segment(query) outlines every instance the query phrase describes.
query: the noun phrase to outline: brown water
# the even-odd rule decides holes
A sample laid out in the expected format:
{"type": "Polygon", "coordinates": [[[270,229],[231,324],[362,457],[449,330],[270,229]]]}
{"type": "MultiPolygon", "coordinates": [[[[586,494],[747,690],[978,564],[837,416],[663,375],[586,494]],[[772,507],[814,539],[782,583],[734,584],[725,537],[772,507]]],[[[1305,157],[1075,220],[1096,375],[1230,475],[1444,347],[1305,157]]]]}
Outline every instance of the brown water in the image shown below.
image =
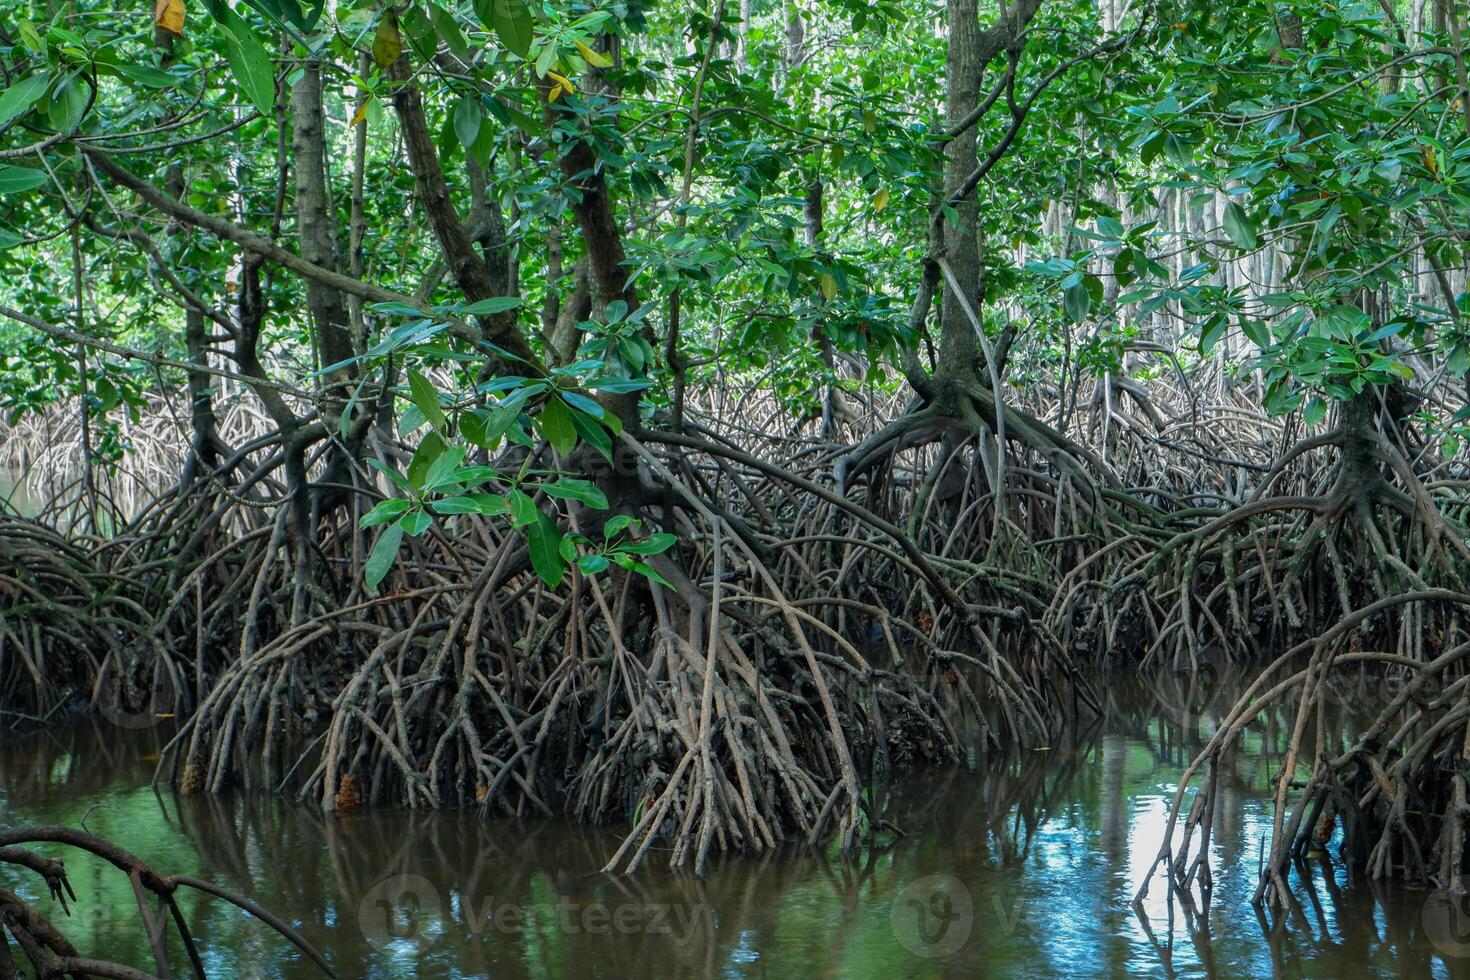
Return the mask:
{"type": "MultiPolygon", "coordinates": [[[[1248,904],[1270,812],[1263,798],[1282,734],[1275,724],[1253,734],[1222,782],[1214,848],[1215,890],[1206,914],[1192,922],[1154,886],[1141,919],[1129,903],[1159,846],[1166,812],[1183,765],[1227,704],[1228,688],[1208,697],[1169,677],[1137,689],[1110,684],[1111,718],[1068,744],[1006,760],[973,755],[962,770],[909,775],[875,795],[887,815],[911,834],[852,863],[796,845],[762,859],[722,857],[702,879],[669,871],[656,852],[637,875],[600,875],[624,828],[587,828],[559,821],[480,821],[473,814],[364,810],[332,816],[259,793],[198,800],[152,790],[145,775],[167,732],[113,727],[100,720],[53,732],[0,735],[0,826],[77,824],[117,841],[162,872],[191,872],[247,894],[289,919],[331,959],[341,977],[802,977],[1093,976],[1470,977],[1470,916],[1449,922],[1424,891],[1355,884],[1325,860],[1297,882],[1298,911],[1272,928],[1248,904]]],[[[0,880],[51,911],[83,951],[149,968],[151,964],[127,879],[88,856],[47,846],[45,852],[65,857],[81,906],[68,921],[46,900],[39,880],[0,865],[0,880]]],[[[183,904],[214,976],[314,977],[315,968],[275,934],[228,906],[190,894],[183,904]]]]}

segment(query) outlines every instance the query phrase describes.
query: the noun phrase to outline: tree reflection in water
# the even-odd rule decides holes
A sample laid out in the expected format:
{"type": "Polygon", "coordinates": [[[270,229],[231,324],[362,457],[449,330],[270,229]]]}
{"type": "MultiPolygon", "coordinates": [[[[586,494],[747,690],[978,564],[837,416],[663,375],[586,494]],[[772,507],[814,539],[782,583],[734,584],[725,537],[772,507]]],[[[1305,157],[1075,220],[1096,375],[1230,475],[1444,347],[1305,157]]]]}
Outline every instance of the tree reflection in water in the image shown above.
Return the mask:
{"type": "MultiPolygon", "coordinates": [[[[0,825],[81,822],[156,864],[200,874],[281,912],[347,976],[874,976],[878,977],[1104,975],[1221,976],[1470,976],[1470,957],[1425,912],[1425,892],[1350,882],[1332,842],[1297,871],[1290,911],[1269,922],[1249,904],[1270,824],[1269,781],[1280,765],[1292,721],[1285,707],[1260,717],[1221,765],[1213,802],[1210,888],[1171,895],[1161,882],[1138,910],[1130,902],[1157,852],[1179,775],[1229,709],[1240,686],[1226,674],[1161,674],[1100,688],[1108,717],[1045,750],[996,757],[971,749],[965,768],[898,774],[869,788],[876,812],[905,833],[882,832],[855,862],[795,844],[759,859],[715,856],[702,879],[651,863],[629,878],[599,873],[627,828],[578,826],[559,820],[481,820],[474,814],[361,808],[332,816],[260,792],[190,799],[155,790],[137,777],[168,736],[163,730],[125,731],[100,723],[4,739],[0,749],[0,825]],[[933,938],[964,910],[964,942],[951,952],[933,938]]],[[[201,902],[186,909],[212,964],[255,975],[311,976],[310,963],[293,959],[243,917],[201,902]]],[[[1338,751],[1372,702],[1372,681],[1344,689],[1321,716],[1323,745],[1338,751]]],[[[68,865],[84,909],[128,907],[127,886],[73,858],[68,865]]],[[[81,914],[76,925],[107,941],[115,958],[146,967],[149,949],[103,914],[81,914]]],[[[33,882],[4,881],[23,893],[33,882]]]]}

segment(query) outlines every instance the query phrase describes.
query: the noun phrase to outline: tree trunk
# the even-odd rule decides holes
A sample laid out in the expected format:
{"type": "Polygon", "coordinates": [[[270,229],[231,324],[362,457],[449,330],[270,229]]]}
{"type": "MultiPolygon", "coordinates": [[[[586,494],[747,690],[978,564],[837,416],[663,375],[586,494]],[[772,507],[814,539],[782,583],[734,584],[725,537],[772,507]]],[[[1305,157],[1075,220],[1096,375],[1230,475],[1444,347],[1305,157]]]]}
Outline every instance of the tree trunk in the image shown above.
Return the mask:
{"type": "MultiPolygon", "coordinates": [[[[954,216],[945,219],[942,233],[943,255],[964,295],[963,299],[947,280],[942,286],[941,335],[936,376],[941,383],[976,380],[977,340],[966,306],[978,315],[983,288],[983,268],[978,232],[978,194],[972,192],[953,204],[954,216]]],[[[946,119],[948,127],[956,126],[977,108],[981,76],[980,41],[977,0],[949,0],[947,7],[949,38],[947,61],[946,119]]],[[[977,124],[952,138],[946,149],[945,174],[945,199],[952,199],[978,165],[977,124]]]]}
{"type": "MultiPolygon", "coordinates": [[[[334,243],[333,226],[334,216],[329,213],[326,187],[324,118],[322,109],[320,65],[308,61],[290,95],[294,124],[292,146],[295,168],[295,203],[299,248],[303,258],[326,269],[340,271],[334,243]]],[[[310,279],[307,284],[308,313],[312,321],[317,352],[322,368],[354,357],[349,314],[340,290],[310,279]]],[[[351,376],[353,372],[346,370],[336,380],[351,376]]]]}

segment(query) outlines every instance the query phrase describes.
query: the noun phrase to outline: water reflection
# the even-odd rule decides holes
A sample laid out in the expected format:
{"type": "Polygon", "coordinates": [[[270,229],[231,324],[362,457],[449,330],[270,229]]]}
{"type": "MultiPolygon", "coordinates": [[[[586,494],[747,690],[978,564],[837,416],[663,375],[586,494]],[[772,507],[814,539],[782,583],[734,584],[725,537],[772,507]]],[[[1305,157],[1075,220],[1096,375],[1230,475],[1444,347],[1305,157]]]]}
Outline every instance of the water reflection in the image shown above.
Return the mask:
{"type": "MultiPolygon", "coordinates": [[[[335,962],[340,976],[661,977],[1221,976],[1470,977],[1470,940],[1425,915],[1426,892],[1353,884],[1324,858],[1296,884],[1298,904],[1284,922],[1264,923],[1248,903],[1269,820],[1265,791],[1289,725],[1284,718],[1263,718],[1221,776],[1211,856],[1215,874],[1208,905],[1170,902],[1159,879],[1138,916],[1129,901],[1154,862],[1180,772],[1233,702],[1238,687],[1204,676],[1162,675],[1134,685],[1108,684],[1109,719],[1063,743],[1013,759],[971,754],[968,768],[910,775],[873,790],[882,813],[909,833],[848,863],[795,844],[766,858],[714,858],[704,879],[666,870],[654,859],[630,879],[599,874],[624,828],[587,828],[559,822],[480,821],[471,814],[363,810],[330,817],[259,794],[186,799],[148,787],[146,774],[167,733],[122,731],[97,722],[65,731],[6,737],[0,745],[0,825],[86,822],[87,829],[115,839],[161,871],[192,872],[248,894],[285,916],[335,962]]],[[[76,854],[65,854],[83,909],[64,929],[84,948],[146,968],[150,961],[126,881],[76,854]]],[[[226,907],[188,895],[186,911],[219,975],[312,977],[315,969],[275,935],[226,907]]],[[[1328,715],[1328,741],[1350,737],[1355,701],[1345,695],[1328,715]]],[[[38,882],[4,870],[0,878],[39,902],[38,882]]]]}

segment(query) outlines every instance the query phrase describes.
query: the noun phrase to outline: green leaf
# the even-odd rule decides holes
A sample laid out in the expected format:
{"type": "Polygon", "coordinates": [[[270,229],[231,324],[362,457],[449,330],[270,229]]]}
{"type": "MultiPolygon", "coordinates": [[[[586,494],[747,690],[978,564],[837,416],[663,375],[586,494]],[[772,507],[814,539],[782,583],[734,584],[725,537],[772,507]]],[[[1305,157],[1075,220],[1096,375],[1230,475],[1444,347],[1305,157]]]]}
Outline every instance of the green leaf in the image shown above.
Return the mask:
{"type": "Polygon", "coordinates": [[[1259,347],[1264,348],[1271,346],[1272,340],[1268,329],[1264,321],[1253,318],[1245,317],[1240,320],[1241,329],[1250,340],[1259,347]]]}
{"type": "MultiPolygon", "coordinates": [[[[605,459],[611,462],[612,458],[612,440],[607,430],[595,420],[582,412],[571,412],[570,416],[573,427],[582,440],[592,447],[605,459]]],[[[614,416],[605,416],[613,420],[614,416]]]]}
{"type": "Polygon", "coordinates": [[[478,445],[492,450],[497,447],[501,438],[507,435],[520,417],[519,402],[509,404],[502,402],[496,409],[484,414],[484,426],[472,435],[471,430],[466,430],[466,438],[478,445]]]}
{"type": "Polygon", "coordinates": [[[493,29],[505,47],[523,59],[528,59],[530,51],[534,21],[531,11],[524,0],[475,0],[475,9],[482,22],[493,29]]]}
{"type": "Polygon", "coordinates": [[[676,535],[669,533],[655,533],[644,539],[622,545],[619,550],[627,553],[645,555],[659,554],[669,549],[678,540],[676,535]]]}
{"type": "Polygon", "coordinates": [[[423,489],[427,491],[452,483],[460,482],[455,479],[455,471],[464,458],[466,451],[464,446],[455,446],[447,449],[433,461],[426,471],[423,481],[423,489]]]}
{"type": "Polygon", "coordinates": [[[429,506],[436,513],[442,515],[453,515],[471,513],[478,513],[479,509],[475,502],[467,495],[461,495],[442,498],[431,502],[429,506]]]}
{"type": "Polygon", "coordinates": [[[605,540],[610,540],[622,531],[631,525],[635,525],[639,523],[638,519],[628,515],[618,515],[611,518],[605,523],[603,531],[605,540]]]}
{"type": "Polygon", "coordinates": [[[675,587],[661,576],[650,566],[642,562],[634,562],[631,569],[652,581],[671,589],[675,587]]]}
{"type": "Polygon", "coordinates": [[[561,396],[573,409],[590,415],[594,418],[600,419],[604,417],[604,411],[601,405],[593,399],[579,393],[570,391],[562,391],[561,396]]]}
{"type": "Polygon", "coordinates": [[[472,56],[467,42],[454,18],[435,2],[426,3],[427,15],[435,30],[454,55],[462,62],[468,63],[472,56]]]}
{"type": "Polygon", "coordinates": [[[1208,354],[1223,336],[1228,326],[1228,321],[1221,315],[1216,314],[1209,319],[1204,326],[1201,337],[1200,348],[1203,353],[1208,354]]]}
{"type": "Polygon", "coordinates": [[[1189,167],[1193,161],[1193,148],[1188,141],[1170,132],[1164,139],[1164,151],[1171,161],[1180,167],[1189,167]]]}
{"type": "Polygon", "coordinates": [[[531,497],[519,489],[513,489],[508,496],[509,511],[511,516],[513,525],[519,527],[531,525],[536,521],[540,512],[531,497]]]}
{"type": "Polygon", "coordinates": [[[1310,428],[1320,423],[1325,416],[1327,407],[1325,401],[1318,397],[1312,397],[1306,404],[1303,411],[1304,423],[1310,428]]]}
{"type": "Polygon", "coordinates": [[[13,194],[31,190],[48,182],[49,177],[44,171],[28,168],[9,166],[0,166],[0,194],[13,194]]]}
{"type": "Polygon", "coordinates": [[[570,412],[565,403],[558,397],[552,397],[546,403],[538,419],[543,434],[557,451],[564,455],[570,452],[576,445],[577,435],[570,412]]]}
{"type": "Polygon", "coordinates": [[[508,501],[504,496],[486,493],[475,493],[443,498],[433,502],[430,506],[436,513],[447,515],[474,513],[489,516],[498,516],[508,513],[508,501]]]}
{"type": "Polygon", "coordinates": [[[602,391],[617,393],[624,393],[646,389],[651,386],[652,382],[642,379],[604,377],[591,380],[587,383],[587,387],[602,391]]]}
{"type": "Polygon", "coordinates": [[[50,126],[59,133],[71,134],[81,121],[89,100],[89,87],[80,74],[75,74],[58,85],[51,97],[47,117],[50,126]]]}
{"type": "Polygon", "coordinates": [[[479,466],[461,467],[452,474],[449,482],[461,485],[478,485],[500,477],[500,472],[496,467],[481,465],[479,466]]]}
{"type": "Polygon", "coordinates": [[[483,409],[476,409],[459,416],[459,431],[462,436],[473,445],[488,449],[493,448],[486,435],[487,426],[493,414],[483,409]]]}
{"type": "Polygon", "coordinates": [[[423,414],[416,405],[410,404],[399,417],[398,424],[398,429],[400,436],[406,437],[425,424],[426,420],[423,414]]]}
{"type": "MultiPolygon", "coordinates": [[[[477,316],[489,316],[517,308],[522,305],[522,297],[491,297],[471,304],[464,309],[465,314],[477,316]]],[[[458,126],[458,110],[456,110],[456,126],[458,126]]]]}
{"type": "Polygon", "coordinates": [[[1403,320],[1393,320],[1380,327],[1364,338],[1364,343],[1376,343],[1390,336],[1396,335],[1404,330],[1409,325],[1403,320]]]}
{"type": "Polygon", "coordinates": [[[1401,380],[1407,381],[1414,379],[1414,371],[1409,365],[1395,358],[1384,358],[1375,365],[1381,367],[1395,377],[1401,380]]]}
{"type": "Polygon", "coordinates": [[[427,378],[415,370],[410,370],[408,375],[409,387],[413,402],[436,429],[441,432],[445,430],[447,421],[441,407],[438,392],[427,378]]]}
{"type": "Polygon", "coordinates": [[[1146,166],[1152,163],[1163,148],[1168,134],[1163,131],[1155,131],[1139,144],[1140,161],[1146,166]]]}
{"type": "Polygon", "coordinates": [[[453,123],[456,135],[466,148],[473,146],[480,132],[483,116],[478,96],[464,96],[457,102],[453,111],[453,123]]]}
{"type": "Polygon", "coordinates": [[[550,496],[563,499],[577,500],[595,509],[607,509],[609,503],[605,493],[589,481],[571,478],[563,478],[555,482],[542,485],[541,489],[550,496]]]}
{"type": "Polygon", "coordinates": [[[1243,208],[1237,203],[1232,201],[1226,205],[1223,222],[1225,231],[1232,243],[1242,250],[1253,250],[1259,246],[1259,240],[1255,226],[1243,208]]]}
{"type": "Polygon", "coordinates": [[[558,527],[547,515],[538,511],[536,521],[527,527],[528,548],[532,564],[539,577],[551,588],[559,587],[565,572],[565,567],[561,553],[562,536],[558,527]]]}
{"type": "Polygon", "coordinates": [[[1092,304],[1091,295],[1083,283],[1079,282],[1064,289],[1063,298],[1063,304],[1065,313],[1072,322],[1079,323],[1085,321],[1092,304]]]}
{"type": "Polygon", "coordinates": [[[361,518],[358,526],[365,528],[388,523],[394,520],[406,512],[412,505],[411,501],[400,498],[392,498],[380,502],[370,511],[361,518]]]}
{"type": "Polygon", "coordinates": [[[588,554],[580,558],[577,563],[579,567],[585,574],[594,575],[606,570],[610,564],[609,560],[604,556],[599,554],[588,554]]]}
{"type": "Polygon", "coordinates": [[[411,511],[399,520],[395,526],[401,527],[409,536],[417,536],[423,533],[432,523],[432,519],[426,511],[416,509],[411,511]]]}
{"type": "Polygon", "coordinates": [[[1446,363],[1446,369],[1448,373],[1456,377],[1463,377],[1470,372],[1470,348],[1463,344],[1457,344],[1452,348],[1446,363]]]}
{"type": "Polygon", "coordinates": [[[436,32],[425,13],[417,7],[410,7],[401,11],[399,20],[400,30],[407,38],[409,45],[417,58],[422,61],[431,61],[437,52],[439,40],[436,32]]]}
{"type": "Polygon", "coordinates": [[[47,72],[40,72],[19,81],[0,92],[0,127],[28,111],[39,100],[46,90],[51,80],[47,72]]]}
{"type": "Polygon", "coordinates": [[[411,482],[383,461],[376,458],[369,458],[367,461],[370,466],[387,476],[398,488],[406,492],[412,493],[414,488],[411,482]]]}
{"type": "Polygon", "coordinates": [[[474,493],[469,495],[470,499],[474,501],[479,513],[488,516],[497,516],[509,513],[509,502],[506,496],[498,494],[484,493],[474,493]]]}
{"type": "Polygon", "coordinates": [[[497,142],[494,130],[491,126],[482,124],[479,128],[477,137],[473,144],[466,148],[466,154],[483,168],[489,167],[497,142]]]}
{"type": "Polygon", "coordinates": [[[558,47],[554,42],[546,41],[543,45],[535,61],[534,67],[538,77],[545,77],[548,71],[552,70],[556,65],[558,56],[558,47]]]}
{"type": "Polygon", "coordinates": [[[441,436],[436,432],[430,432],[419,444],[407,470],[407,481],[413,488],[420,489],[424,486],[425,475],[430,467],[444,452],[446,445],[441,436]]]}
{"type": "Polygon", "coordinates": [[[226,57],[240,90],[262,115],[270,115],[275,99],[275,82],[272,64],[266,49],[243,22],[236,18],[236,25],[232,28],[221,25],[226,44],[226,57]]]}
{"type": "Polygon", "coordinates": [[[400,525],[394,524],[384,529],[380,534],[372,549],[365,566],[365,582],[369,589],[376,588],[391,568],[396,558],[404,533],[400,525]]]}
{"type": "Polygon", "coordinates": [[[642,373],[646,362],[643,350],[635,337],[620,337],[617,346],[618,354],[633,371],[642,373]]]}

